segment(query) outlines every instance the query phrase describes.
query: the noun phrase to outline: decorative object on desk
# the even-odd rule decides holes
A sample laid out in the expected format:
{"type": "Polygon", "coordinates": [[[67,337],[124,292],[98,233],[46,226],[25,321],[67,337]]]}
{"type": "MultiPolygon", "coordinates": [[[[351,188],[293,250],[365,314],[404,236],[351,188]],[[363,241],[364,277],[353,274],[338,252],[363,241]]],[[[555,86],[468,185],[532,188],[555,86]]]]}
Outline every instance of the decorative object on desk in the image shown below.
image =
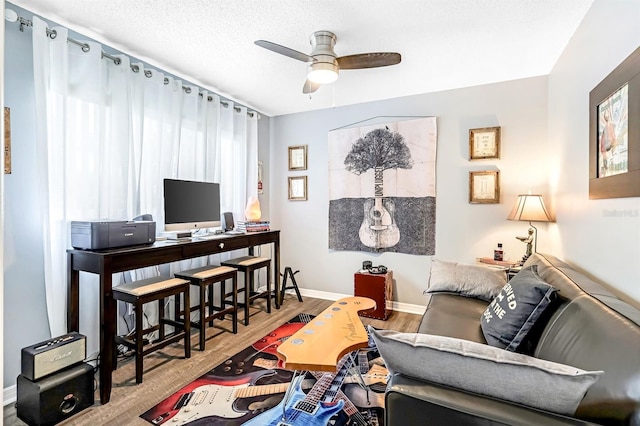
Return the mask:
{"type": "Polygon", "coordinates": [[[640,196],[640,138],[638,134],[640,130],[640,105],[636,102],[631,101],[640,88],[640,48],[638,48],[589,93],[589,199],[632,197],[640,196]]]}
{"type": "Polygon", "coordinates": [[[294,201],[307,201],[307,176],[298,176],[294,177],[288,177],[288,199],[294,201]]]}
{"type": "MultiPolygon", "coordinates": [[[[293,376],[291,371],[283,369],[276,355],[277,346],[315,318],[311,315],[302,313],[269,333],[261,339],[226,360],[194,381],[186,385],[139,416],[153,425],[181,425],[193,423],[231,426],[238,426],[264,412],[277,406],[283,398],[293,376]]],[[[360,404],[355,397],[337,396],[345,402],[344,409],[336,416],[334,426],[344,426],[348,423],[362,425],[376,423],[367,423],[360,412],[371,407],[357,408],[360,404]]],[[[369,393],[372,398],[380,395],[384,396],[384,386],[377,385],[386,382],[386,376],[364,372],[363,376],[365,383],[371,385],[369,393]]],[[[373,362],[380,359],[377,349],[371,348],[362,352],[370,372],[379,371],[381,367],[373,362]]],[[[307,374],[302,382],[302,389],[309,390],[316,380],[311,374],[307,374]]],[[[346,395],[348,389],[355,386],[351,377],[347,377],[339,390],[344,390],[346,395]]],[[[382,418],[383,408],[374,408],[375,416],[382,418]]]]}
{"type": "Polygon", "coordinates": [[[552,219],[544,203],[541,195],[537,194],[520,194],[514,207],[507,218],[509,220],[528,221],[530,226],[528,237],[515,237],[527,244],[527,248],[526,253],[523,257],[521,264],[525,262],[531,254],[536,252],[537,246],[537,228],[530,222],[550,222],[552,219]],[[533,250],[530,249],[533,242],[533,250]]]}
{"type": "Polygon", "coordinates": [[[11,165],[11,144],[10,115],[10,111],[9,107],[4,107],[4,174],[11,174],[12,170],[11,165]]]}
{"type": "Polygon", "coordinates": [[[500,158],[500,150],[501,134],[500,127],[486,127],[488,128],[469,129],[469,160],[482,159],[496,159],[500,158]]]}
{"type": "Polygon", "coordinates": [[[483,171],[473,171],[469,172],[469,203],[476,204],[494,204],[500,202],[500,192],[499,171],[495,170],[487,170],[483,171]]]}
{"type": "Polygon", "coordinates": [[[298,171],[307,170],[307,145],[301,145],[297,146],[288,146],[288,171],[298,171]]]}
{"type": "Polygon", "coordinates": [[[417,118],[358,127],[345,127],[331,131],[329,135],[329,248],[335,250],[382,252],[386,251],[422,255],[433,255],[435,251],[435,176],[437,129],[435,116],[417,118]]]}
{"type": "Polygon", "coordinates": [[[257,197],[249,197],[245,210],[245,216],[246,220],[251,221],[256,221],[261,219],[261,212],[260,203],[257,197]]]}

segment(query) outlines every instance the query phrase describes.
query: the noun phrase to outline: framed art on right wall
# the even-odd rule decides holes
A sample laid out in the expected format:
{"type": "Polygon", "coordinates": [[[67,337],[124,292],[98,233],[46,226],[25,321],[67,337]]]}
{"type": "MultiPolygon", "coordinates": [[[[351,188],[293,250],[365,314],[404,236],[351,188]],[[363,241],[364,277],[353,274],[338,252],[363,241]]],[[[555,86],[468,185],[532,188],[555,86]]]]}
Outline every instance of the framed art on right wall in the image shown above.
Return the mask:
{"type": "Polygon", "coordinates": [[[589,93],[589,199],[633,197],[640,196],[640,105],[636,100],[640,98],[640,48],[638,48],[589,93]]]}

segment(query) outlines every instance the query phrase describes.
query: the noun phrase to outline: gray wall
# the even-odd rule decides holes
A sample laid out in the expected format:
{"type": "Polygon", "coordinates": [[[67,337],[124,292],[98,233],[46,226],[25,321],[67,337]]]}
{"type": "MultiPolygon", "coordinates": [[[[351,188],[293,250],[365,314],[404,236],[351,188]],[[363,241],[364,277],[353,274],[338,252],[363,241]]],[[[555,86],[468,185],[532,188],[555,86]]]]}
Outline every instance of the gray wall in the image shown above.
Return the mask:
{"type": "MultiPolygon", "coordinates": [[[[393,116],[436,116],[438,128],[436,185],[436,257],[445,260],[473,263],[476,257],[491,256],[497,243],[503,242],[507,258],[521,259],[526,247],[514,236],[527,234],[528,223],[506,221],[518,194],[530,191],[547,195],[547,77],[538,77],[495,84],[394,99],[324,110],[275,117],[272,121],[272,197],[272,220],[282,231],[282,263],[300,271],[296,281],[304,288],[339,294],[353,294],[353,274],[365,259],[392,269],[395,281],[395,300],[405,304],[422,305],[432,257],[392,253],[375,254],[361,252],[333,251],[328,249],[328,134],[331,130],[379,116],[387,116],[386,121],[402,120],[393,116]],[[502,133],[501,159],[468,161],[468,129],[500,125],[502,133]],[[497,204],[468,204],[469,170],[501,170],[501,202],[497,204]],[[287,172],[287,146],[308,144],[309,168],[306,172],[287,172]],[[308,175],[308,201],[287,201],[287,176],[308,175]]],[[[545,238],[546,224],[540,228],[539,250],[552,249],[545,238]]],[[[375,122],[386,120],[382,117],[375,122]]]]}
{"type": "Polygon", "coordinates": [[[640,46],[640,33],[637,26],[640,21],[640,2],[633,0],[610,1],[596,0],[550,74],[549,97],[550,184],[557,203],[557,228],[554,233],[554,252],[567,261],[581,268],[618,291],[630,302],[640,306],[640,286],[637,281],[640,276],[640,201],[639,197],[595,200],[588,199],[589,92],[595,87],[629,55],[640,46]]]}
{"type": "MultiPolygon", "coordinates": [[[[31,36],[30,29],[21,34],[17,25],[5,25],[5,105],[11,109],[12,163],[12,173],[4,176],[5,201],[4,234],[4,346],[4,387],[15,385],[15,380],[20,371],[20,349],[50,337],[46,307],[43,272],[43,246],[36,186],[35,114],[31,36]]],[[[23,10],[7,4],[24,16],[31,16],[23,10]]]]}

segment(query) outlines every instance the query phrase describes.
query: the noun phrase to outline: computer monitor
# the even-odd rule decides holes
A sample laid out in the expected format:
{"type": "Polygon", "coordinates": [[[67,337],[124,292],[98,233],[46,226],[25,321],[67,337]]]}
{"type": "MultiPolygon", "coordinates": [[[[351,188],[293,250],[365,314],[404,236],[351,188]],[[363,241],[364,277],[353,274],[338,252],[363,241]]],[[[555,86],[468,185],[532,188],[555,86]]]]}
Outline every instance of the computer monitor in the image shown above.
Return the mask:
{"type": "Polygon", "coordinates": [[[205,182],[171,179],[164,179],[164,197],[165,231],[184,231],[203,228],[221,227],[220,196],[220,183],[205,182]]]}

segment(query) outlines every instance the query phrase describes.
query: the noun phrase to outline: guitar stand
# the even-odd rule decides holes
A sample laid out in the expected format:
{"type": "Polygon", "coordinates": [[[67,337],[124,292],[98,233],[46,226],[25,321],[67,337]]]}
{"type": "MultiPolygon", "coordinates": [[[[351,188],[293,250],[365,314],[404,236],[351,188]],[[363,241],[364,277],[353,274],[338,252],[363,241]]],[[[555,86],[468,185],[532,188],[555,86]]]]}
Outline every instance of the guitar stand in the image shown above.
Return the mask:
{"type": "Polygon", "coordinates": [[[303,302],[303,300],[300,293],[294,276],[300,271],[298,270],[293,272],[291,267],[285,267],[285,271],[284,274],[279,274],[283,276],[283,280],[281,290],[280,299],[283,303],[286,289],[291,289],[295,290],[299,302],[303,302]],[[290,277],[293,286],[288,287],[286,286],[288,277],[290,277]]]}

